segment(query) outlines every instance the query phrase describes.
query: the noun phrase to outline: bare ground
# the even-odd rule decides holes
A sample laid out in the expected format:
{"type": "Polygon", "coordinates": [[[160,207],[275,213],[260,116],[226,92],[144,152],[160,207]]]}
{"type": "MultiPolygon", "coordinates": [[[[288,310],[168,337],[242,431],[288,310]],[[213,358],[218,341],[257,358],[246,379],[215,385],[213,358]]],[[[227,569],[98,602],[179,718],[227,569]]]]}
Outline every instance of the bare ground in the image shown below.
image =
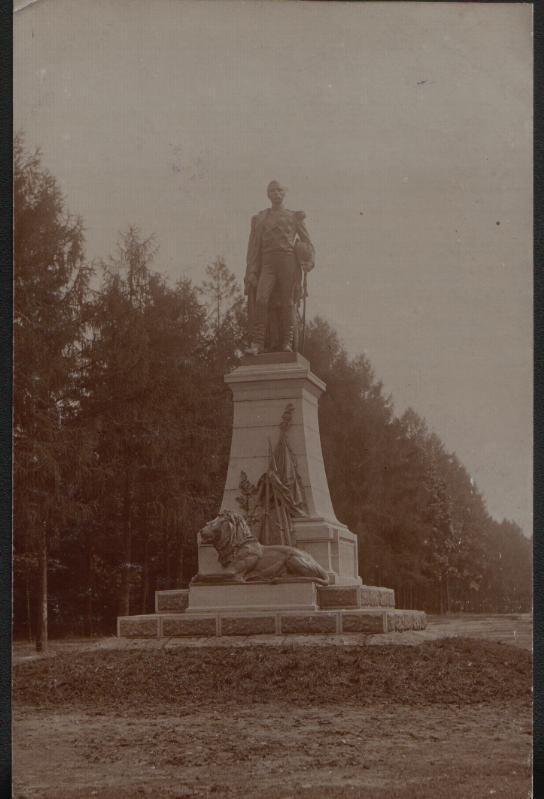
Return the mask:
{"type": "Polygon", "coordinates": [[[45,797],[62,799],[97,796],[107,799],[127,799],[140,796],[165,797],[252,797],[282,799],[289,797],[368,797],[372,799],[447,797],[513,799],[529,796],[530,715],[527,706],[512,702],[486,706],[413,708],[401,705],[394,708],[379,706],[351,707],[292,708],[283,704],[198,711],[186,716],[170,715],[143,719],[133,710],[113,716],[80,712],[16,714],[15,799],[45,797]]]}
{"type": "Polygon", "coordinates": [[[464,632],[480,627],[492,640],[442,638],[448,631],[463,634],[462,621],[435,620],[429,627],[426,640],[413,646],[392,646],[392,640],[350,642],[332,647],[314,637],[304,639],[305,646],[278,642],[273,646],[188,646],[165,649],[139,647],[119,649],[113,642],[84,646],[73,643],[52,647],[54,656],[36,659],[20,647],[15,672],[14,753],[15,799],[81,799],[95,796],[107,799],[209,797],[272,799],[363,797],[367,799],[524,799],[530,795],[531,710],[530,687],[530,623],[527,617],[468,618],[464,632]],[[512,625],[517,629],[516,648],[499,643],[503,631],[509,639],[512,625]]]}

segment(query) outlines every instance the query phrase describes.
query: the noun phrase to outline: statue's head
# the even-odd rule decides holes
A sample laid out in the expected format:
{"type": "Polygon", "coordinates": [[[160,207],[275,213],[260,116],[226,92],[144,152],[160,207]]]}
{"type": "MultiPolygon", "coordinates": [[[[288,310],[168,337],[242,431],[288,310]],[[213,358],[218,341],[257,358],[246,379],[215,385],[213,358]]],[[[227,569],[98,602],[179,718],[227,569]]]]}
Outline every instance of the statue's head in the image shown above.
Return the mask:
{"type": "Polygon", "coordinates": [[[277,181],[273,180],[268,184],[267,189],[267,193],[268,197],[273,205],[281,204],[283,200],[286,193],[286,188],[277,181]]]}

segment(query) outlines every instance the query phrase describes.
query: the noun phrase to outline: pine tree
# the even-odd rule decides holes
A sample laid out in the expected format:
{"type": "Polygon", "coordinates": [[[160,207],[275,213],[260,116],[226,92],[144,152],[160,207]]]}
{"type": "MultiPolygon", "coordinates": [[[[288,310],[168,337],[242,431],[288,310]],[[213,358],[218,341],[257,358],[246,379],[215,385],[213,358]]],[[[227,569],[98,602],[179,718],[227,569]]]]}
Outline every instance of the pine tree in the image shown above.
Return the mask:
{"type": "Polygon", "coordinates": [[[31,610],[30,584],[38,583],[36,633],[37,649],[46,649],[48,633],[48,567],[51,551],[70,508],[65,490],[67,471],[77,455],[66,424],[74,398],[74,382],[77,371],[83,320],[83,308],[90,273],[84,262],[84,243],[82,221],[67,214],[64,199],[54,178],[42,165],[39,152],[30,154],[25,151],[22,137],[17,136],[14,145],[14,263],[14,465],[14,529],[16,570],[22,566],[27,587],[27,609],[31,610]]]}
{"type": "Polygon", "coordinates": [[[198,289],[207,310],[208,355],[213,373],[223,373],[237,365],[242,349],[248,344],[246,326],[246,310],[240,287],[235,275],[229,270],[223,257],[219,256],[206,268],[206,278],[198,289]]]}
{"type": "Polygon", "coordinates": [[[100,528],[97,532],[106,569],[120,577],[118,611],[123,616],[136,609],[151,610],[154,588],[179,586],[196,568],[195,533],[207,519],[218,492],[220,460],[217,456],[218,442],[217,422],[221,415],[214,403],[214,378],[210,373],[206,313],[198,298],[198,291],[185,279],[172,288],[151,268],[156,252],[152,239],[145,239],[132,227],[121,237],[117,255],[104,266],[104,281],[94,300],[91,331],[86,349],[86,395],[82,405],[84,419],[95,426],[95,454],[103,482],[97,482],[100,528]],[[109,488],[104,491],[104,474],[109,488]]]}
{"type": "Polygon", "coordinates": [[[232,311],[232,306],[240,297],[240,289],[235,276],[228,268],[223,257],[218,256],[206,268],[206,280],[204,280],[200,289],[205,299],[206,304],[209,310],[210,320],[216,336],[218,335],[225,320],[232,311]]]}

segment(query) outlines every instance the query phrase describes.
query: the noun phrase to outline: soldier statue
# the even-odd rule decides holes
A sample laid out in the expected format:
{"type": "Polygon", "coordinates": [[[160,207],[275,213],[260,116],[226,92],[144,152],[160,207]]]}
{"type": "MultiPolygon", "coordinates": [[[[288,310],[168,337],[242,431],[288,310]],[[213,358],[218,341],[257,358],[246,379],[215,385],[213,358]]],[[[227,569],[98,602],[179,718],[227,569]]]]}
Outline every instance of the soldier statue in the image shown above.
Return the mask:
{"type": "Polygon", "coordinates": [[[297,308],[302,296],[302,275],[314,267],[314,249],[304,222],[305,215],[303,211],[290,211],[282,206],[286,189],[276,181],[271,181],[267,188],[267,194],[272,206],[252,217],[247,256],[247,268],[245,278],[245,292],[248,296],[248,311],[251,346],[248,352],[254,354],[270,351],[294,351],[297,343],[297,308]]]}

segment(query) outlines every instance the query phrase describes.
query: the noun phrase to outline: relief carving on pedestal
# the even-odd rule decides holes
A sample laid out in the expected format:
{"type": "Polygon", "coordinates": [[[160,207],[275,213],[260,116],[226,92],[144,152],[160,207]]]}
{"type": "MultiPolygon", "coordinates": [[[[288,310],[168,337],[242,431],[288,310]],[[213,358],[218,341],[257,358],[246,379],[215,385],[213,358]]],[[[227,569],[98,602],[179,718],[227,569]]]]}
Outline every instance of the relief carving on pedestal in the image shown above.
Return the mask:
{"type": "Polygon", "coordinates": [[[296,407],[290,402],[286,407],[279,425],[280,435],[275,449],[268,440],[269,454],[268,468],[254,485],[249,479],[245,471],[241,471],[240,489],[241,493],[237,500],[256,539],[263,545],[279,544],[293,547],[295,543],[293,519],[307,515],[307,508],[303,485],[297,469],[296,459],[291,449],[287,437],[296,407]]]}

